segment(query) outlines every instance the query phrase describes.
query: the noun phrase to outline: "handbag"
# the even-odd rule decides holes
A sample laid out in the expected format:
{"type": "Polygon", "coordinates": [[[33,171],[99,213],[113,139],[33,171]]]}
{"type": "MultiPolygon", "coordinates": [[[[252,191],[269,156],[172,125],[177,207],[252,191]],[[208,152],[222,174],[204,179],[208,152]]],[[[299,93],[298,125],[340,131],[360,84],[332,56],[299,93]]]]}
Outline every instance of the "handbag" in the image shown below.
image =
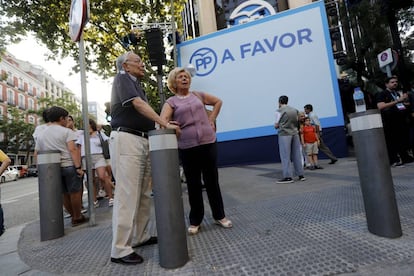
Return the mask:
{"type": "Polygon", "coordinates": [[[108,140],[104,140],[100,132],[99,131],[97,132],[101,143],[103,154],[104,158],[106,159],[110,159],[109,145],[108,140]]]}

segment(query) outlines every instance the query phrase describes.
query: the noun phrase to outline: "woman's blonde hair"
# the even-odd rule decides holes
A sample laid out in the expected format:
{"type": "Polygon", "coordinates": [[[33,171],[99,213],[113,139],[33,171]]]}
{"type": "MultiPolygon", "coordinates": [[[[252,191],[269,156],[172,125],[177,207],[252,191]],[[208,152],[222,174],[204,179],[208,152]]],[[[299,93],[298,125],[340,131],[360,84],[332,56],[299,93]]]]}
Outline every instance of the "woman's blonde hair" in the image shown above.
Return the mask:
{"type": "Polygon", "coordinates": [[[177,75],[183,72],[185,72],[188,76],[191,84],[191,75],[186,69],[181,67],[176,67],[178,68],[174,68],[169,74],[167,80],[167,86],[171,92],[175,94],[176,92],[176,79],[177,75]]]}

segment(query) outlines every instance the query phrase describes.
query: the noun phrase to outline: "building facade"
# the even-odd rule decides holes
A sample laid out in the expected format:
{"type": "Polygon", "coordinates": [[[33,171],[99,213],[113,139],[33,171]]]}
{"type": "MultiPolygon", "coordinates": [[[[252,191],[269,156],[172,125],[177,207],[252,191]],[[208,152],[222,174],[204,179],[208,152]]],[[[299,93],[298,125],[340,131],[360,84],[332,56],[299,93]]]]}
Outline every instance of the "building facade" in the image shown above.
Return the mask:
{"type": "MultiPolygon", "coordinates": [[[[76,104],[80,107],[80,100],[70,90],[66,88],[63,82],[56,80],[41,67],[25,61],[20,60],[11,54],[7,52],[1,57],[0,64],[0,119],[3,120],[11,117],[8,113],[8,107],[16,107],[20,112],[33,111],[33,113],[26,114],[24,119],[26,123],[30,123],[36,126],[41,123],[41,117],[36,114],[43,107],[39,100],[46,97],[50,98],[54,100],[58,98],[64,98],[68,101],[76,104]]],[[[10,152],[6,149],[4,149],[12,160],[14,164],[20,164],[27,165],[33,163],[33,152],[10,152]]],[[[0,132],[0,143],[4,138],[4,134],[0,132]]]]}

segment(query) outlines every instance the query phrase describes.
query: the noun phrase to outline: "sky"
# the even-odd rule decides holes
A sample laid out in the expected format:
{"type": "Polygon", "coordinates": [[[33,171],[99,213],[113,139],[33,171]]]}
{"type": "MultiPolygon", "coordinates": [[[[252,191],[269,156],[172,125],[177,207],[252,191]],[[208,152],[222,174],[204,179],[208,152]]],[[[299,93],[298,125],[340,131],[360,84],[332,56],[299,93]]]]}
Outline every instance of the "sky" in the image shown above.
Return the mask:
{"type": "MultiPolygon", "coordinates": [[[[75,65],[75,60],[68,58],[63,59],[59,65],[57,61],[47,61],[46,54],[50,52],[45,46],[38,43],[34,37],[29,35],[28,37],[17,44],[12,44],[7,47],[7,51],[20,60],[27,61],[34,65],[39,65],[43,67],[48,74],[58,81],[62,81],[65,85],[70,90],[82,100],[81,76],[80,73],[71,72],[71,68],[75,65]]],[[[104,80],[95,74],[86,72],[88,81],[86,91],[88,101],[96,101],[104,109],[104,103],[110,101],[112,79],[104,80]]]]}

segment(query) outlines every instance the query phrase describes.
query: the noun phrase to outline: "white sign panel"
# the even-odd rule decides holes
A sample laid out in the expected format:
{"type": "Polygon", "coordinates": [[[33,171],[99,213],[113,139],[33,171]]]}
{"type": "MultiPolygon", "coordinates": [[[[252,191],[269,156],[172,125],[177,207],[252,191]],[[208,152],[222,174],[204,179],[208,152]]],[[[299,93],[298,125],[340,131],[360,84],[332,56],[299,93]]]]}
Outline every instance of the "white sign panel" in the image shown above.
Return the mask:
{"type": "Polygon", "coordinates": [[[389,48],[379,54],[377,56],[379,64],[379,67],[384,67],[389,64],[393,62],[393,56],[391,48],[389,48]]]}
{"type": "Polygon", "coordinates": [[[275,112],[278,107],[278,98],[282,95],[288,95],[290,105],[302,111],[305,104],[312,104],[324,127],[343,125],[342,113],[335,69],[324,6],[323,2],[316,2],[303,7],[283,12],[182,43],[178,47],[179,62],[182,67],[192,63],[197,72],[192,81],[192,90],[203,91],[216,95],[223,100],[223,106],[217,121],[219,141],[233,140],[271,135],[275,134],[274,124],[275,112]]]}

